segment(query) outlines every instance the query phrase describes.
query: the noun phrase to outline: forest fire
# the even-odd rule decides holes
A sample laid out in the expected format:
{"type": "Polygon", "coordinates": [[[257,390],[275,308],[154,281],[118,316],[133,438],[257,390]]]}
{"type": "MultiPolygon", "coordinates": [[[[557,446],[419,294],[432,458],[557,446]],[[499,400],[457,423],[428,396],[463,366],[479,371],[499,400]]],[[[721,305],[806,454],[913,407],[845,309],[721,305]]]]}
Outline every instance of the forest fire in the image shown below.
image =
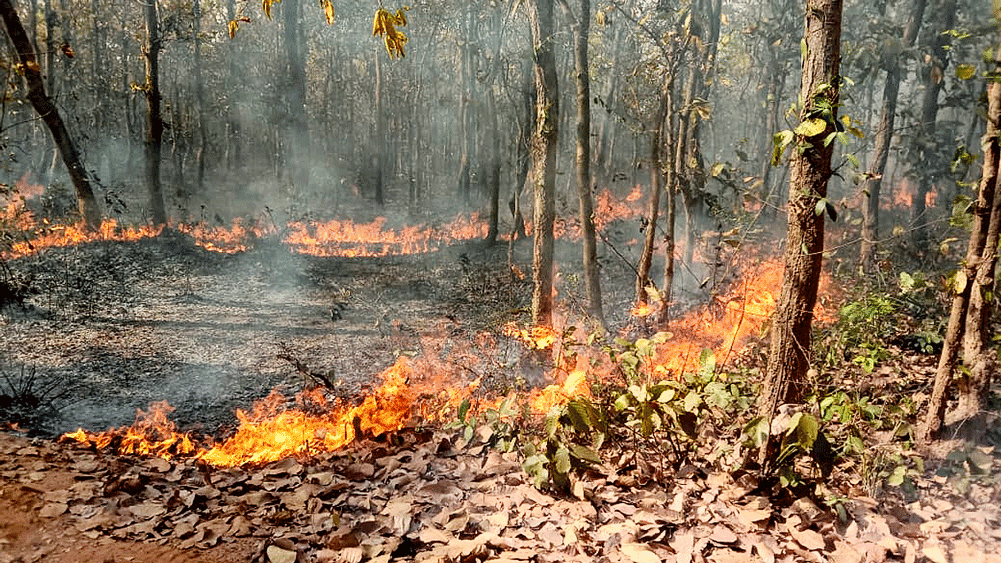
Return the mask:
{"type": "MultiPolygon", "coordinates": [[[[328,400],[320,388],[301,391],[291,408],[285,397],[274,391],[248,411],[236,410],[238,426],[230,437],[217,444],[178,432],[166,415],[172,410],[166,403],[155,403],[148,412],[139,411],[133,426],[93,433],[80,430],[63,436],[64,440],[80,442],[101,449],[109,448],[121,453],[165,457],[192,457],[214,466],[255,465],[289,457],[337,450],[360,438],[395,432],[416,421],[441,422],[453,419],[461,402],[473,399],[475,412],[497,406],[504,398],[478,392],[480,379],[470,380],[472,360],[464,354],[486,356],[497,351],[495,339],[478,339],[473,348],[444,361],[427,355],[411,359],[404,355],[378,377],[382,383],[356,404],[328,400]]],[[[721,365],[741,342],[761,329],[762,322],[772,313],[782,273],[780,262],[768,261],[746,272],[744,282],[738,282],[728,294],[718,297],[709,308],[692,313],[673,322],[670,333],[662,332],[650,340],[650,352],[641,357],[640,373],[653,380],[674,378],[698,368],[697,362],[704,349],[712,350],[721,365]]],[[[594,347],[584,346],[578,331],[535,327],[527,330],[508,324],[502,332],[525,349],[529,359],[551,365],[544,377],[548,385],[516,393],[515,402],[526,406],[531,416],[544,416],[550,409],[580,396],[590,397],[592,381],[615,382],[619,376],[606,355],[594,347]],[[580,353],[567,354],[567,344],[579,345],[580,353]]]]}
{"type": "MultiPolygon", "coordinates": [[[[447,245],[482,239],[488,234],[488,224],[478,213],[458,215],[448,222],[438,225],[390,227],[385,216],[366,223],[334,219],[323,221],[292,221],[280,229],[272,222],[259,221],[253,222],[238,218],[228,227],[211,227],[198,223],[173,223],[172,228],[191,237],[200,246],[212,252],[233,253],[246,251],[259,239],[276,238],[298,254],[325,257],[363,257],[418,254],[436,251],[447,245]]],[[[31,255],[48,248],[73,246],[89,242],[104,241],[126,242],[159,236],[164,232],[164,227],[147,225],[125,226],[112,219],[105,219],[97,231],[88,233],[79,225],[49,225],[37,221],[20,198],[9,202],[0,214],[0,218],[17,222],[17,231],[33,234],[29,238],[13,243],[3,256],[8,259],[31,255]]],[[[607,190],[597,194],[595,209],[596,228],[604,229],[613,221],[633,218],[642,212],[636,204],[639,192],[637,187],[624,201],[620,201],[607,190]]],[[[576,241],[580,236],[579,226],[560,223],[556,229],[556,236],[576,241]]],[[[26,184],[18,193],[36,196],[42,192],[40,187],[26,184]]]]}

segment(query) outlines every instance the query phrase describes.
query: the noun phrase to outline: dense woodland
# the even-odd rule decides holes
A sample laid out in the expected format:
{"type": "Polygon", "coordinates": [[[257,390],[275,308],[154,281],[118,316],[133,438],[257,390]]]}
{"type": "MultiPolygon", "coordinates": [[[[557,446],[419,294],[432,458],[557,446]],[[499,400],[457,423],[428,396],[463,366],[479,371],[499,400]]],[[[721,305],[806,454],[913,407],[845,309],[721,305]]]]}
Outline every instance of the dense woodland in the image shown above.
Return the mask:
{"type": "MultiPolygon", "coordinates": [[[[990,316],[1001,202],[997,190],[998,22],[988,3],[968,0],[789,1],[673,0],[473,2],[426,2],[386,7],[396,31],[373,37],[372,19],[378,5],[351,0],[258,2],[172,1],[6,0],[0,3],[8,35],[2,66],[7,74],[3,111],[4,177],[9,190],[22,178],[47,187],[47,209],[55,218],[71,210],[72,192],[86,221],[94,225],[102,216],[143,223],[218,222],[275,211],[285,218],[391,216],[420,222],[439,212],[478,211],[490,222],[489,241],[531,230],[535,252],[533,321],[551,323],[554,218],[581,222],[588,309],[597,326],[604,324],[591,198],[605,188],[622,197],[638,185],[649,208],[636,267],[636,302],[672,303],[677,288],[699,286],[701,270],[726,246],[762,254],[785,245],[786,276],[773,325],[767,373],[759,406],[762,467],[775,459],[767,425],[781,404],[805,400],[817,358],[811,350],[812,314],[823,260],[850,287],[886,292],[904,278],[939,289],[952,303],[932,330],[945,339],[936,384],[920,436],[930,440],[941,426],[950,381],[960,386],[959,419],[975,419],[987,411],[993,358],[990,316]],[[44,101],[54,101],[67,133],[61,137],[47,110],[44,101]]],[[[667,328],[676,309],[663,305],[653,324],[667,328]]]]}

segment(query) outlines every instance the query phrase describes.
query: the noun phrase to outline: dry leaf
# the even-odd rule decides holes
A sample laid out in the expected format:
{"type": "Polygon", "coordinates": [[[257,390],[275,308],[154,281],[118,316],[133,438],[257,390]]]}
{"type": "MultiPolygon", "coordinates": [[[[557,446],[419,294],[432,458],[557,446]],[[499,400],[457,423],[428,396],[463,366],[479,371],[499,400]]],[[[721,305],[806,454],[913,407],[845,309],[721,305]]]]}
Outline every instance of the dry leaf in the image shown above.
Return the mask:
{"type": "Polygon", "coordinates": [[[339,563],[358,563],[364,558],[364,548],[357,546],[355,547],[351,547],[345,548],[339,551],[336,560],[339,563]]]}
{"type": "Polygon", "coordinates": [[[295,563],[298,554],[295,551],[284,549],[278,546],[272,545],[267,548],[267,555],[269,563],[295,563]]]}
{"type": "Polygon", "coordinates": [[[794,526],[789,526],[788,529],[793,538],[806,549],[815,551],[818,550],[823,550],[825,547],[825,542],[823,536],[817,532],[809,529],[801,531],[797,530],[794,526]]]}
{"type": "Polygon", "coordinates": [[[661,558],[647,546],[643,544],[633,543],[624,543],[619,550],[634,563],[661,563],[661,558]]]}
{"type": "Polygon", "coordinates": [[[936,545],[928,545],[922,548],[922,554],[934,563],[949,563],[949,559],[947,555],[940,545],[934,544],[936,545]]]}

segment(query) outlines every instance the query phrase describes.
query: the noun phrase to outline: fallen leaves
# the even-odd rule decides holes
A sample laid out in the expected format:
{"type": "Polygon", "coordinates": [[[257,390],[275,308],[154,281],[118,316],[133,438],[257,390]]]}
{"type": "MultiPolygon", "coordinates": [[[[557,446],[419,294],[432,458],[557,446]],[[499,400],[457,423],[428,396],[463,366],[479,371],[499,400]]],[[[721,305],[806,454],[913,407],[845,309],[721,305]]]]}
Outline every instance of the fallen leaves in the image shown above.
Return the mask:
{"type": "Polygon", "coordinates": [[[860,498],[846,503],[849,522],[838,523],[833,512],[806,498],[778,507],[747,484],[724,473],[689,471],[668,485],[621,486],[619,477],[594,475],[580,483],[583,498],[555,498],[534,488],[521,470],[517,456],[479,448],[470,453],[456,452],[445,435],[423,437],[401,433],[393,445],[360,443],[347,450],[307,459],[288,459],[255,468],[211,469],[189,461],[103,457],[88,451],[72,451],[73,461],[59,461],[68,454],[55,446],[27,447],[0,453],[0,476],[20,480],[23,494],[36,495],[40,519],[62,519],[84,537],[126,539],[204,550],[242,538],[260,543],[254,563],[386,563],[402,561],[456,563],[498,563],[595,561],[635,563],[713,563],[809,561],[836,563],[875,563],[892,560],[910,563],[983,559],[1001,544],[1001,509],[989,501],[998,490],[971,488],[979,504],[942,495],[904,504],[860,498]],[[32,475],[60,465],[74,475],[65,488],[48,490],[32,475]]]}

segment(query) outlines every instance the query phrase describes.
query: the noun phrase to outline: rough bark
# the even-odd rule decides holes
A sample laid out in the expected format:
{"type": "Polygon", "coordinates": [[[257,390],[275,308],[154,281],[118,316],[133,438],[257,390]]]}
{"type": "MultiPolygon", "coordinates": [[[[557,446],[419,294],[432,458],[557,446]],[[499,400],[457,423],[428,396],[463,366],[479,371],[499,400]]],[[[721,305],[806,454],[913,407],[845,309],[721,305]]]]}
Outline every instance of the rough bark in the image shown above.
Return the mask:
{"type": "MultiPolygon", "coordinates": [[[[863,210],[861,257],[863,271],[870,275],[877,271],[876,253],[879,235],[879,209],[881,185],[888,158],[890,145],[893,135],[896,109],[902,73],[900,58],[896,53],[885,53],[886,78],[879,124],[870,166],[866,173],[861,188],[866,200],[863,210]]],[[[912,48],[922,20],[927,0],[916,0],[901,43],[901,50],[912,48]]]]}
{"type": "MultiPolygon", "coordinates": [[[[974,418],[985,407],[994,361],[987,347],[990,332],[986,328],[992,312],[984,293],[992,292],[997,256],[998,233],[1001,228],[1001,190],[998,180],[999,161],[1001,154],[998,137],[1001,132],[1001,83],[990,83],[988,94],[987,130],[982,141],[984,161],[966,257],[955,277],[954,294],[944,343],[925,419],[918,433],[918,439],[926,444],[936,438],[944,424],[949,383],[954,379],[962,346],[964,361],[969,373],[959,374],[958,381],[960,396],[955,418],[962,420],[974,418]]],[[[1001,57],[995,60],[995,72],[1001,71],[1001,57]]]]}
{"type": "Polygon", "coordinates": [[[159,27],[158,0],[150,0],[145,4],[144,17],[146,32],[146,42],[143,49],[146,82],[144,87],[147,104],[146,120],[145,167],[145,177],[150,203],[150,212],[153,223],[159,225],[166,224],[167,219],[162,190],[160,173],[163,126],[161,111],[161,93],[159,83],[159,53],[162,47],[159,27]]]}
{"type": "Polygon", "coordinates": [[[374,73],[375,77],[374,92],[374,108],[376,125],[374,185],[376,204],[381,207],[385,205],[384,181],[385,157],[384,153],[386,122],[383,107],[383,84],[381,64],[378,50],[374,57],[374,73]]]}
{"type": "Polygon", "coordinates": [[[533,226],[533,271],[532,320],[535,325],[551,327],[553,311],[553,284],[555,193],[555,181],[559,115],[559,100],[553,36],[553,0],[530,0],[527,5],[531,24],[536,95],[536,126],[532,142],[534,203],[533,226]]]}
{"type": "Polygon", "coordinates": [[[19,64],[22,69],[27,86],[27,99],[48,128],[66,166],[75,189],[79,212],[86,228],[92,230],[99,228],[101,221],[101,213],[87,173],[75,144],[66,127],[56,107],[47,93],[35,52],[11,0],[0,0],[0,15],[3,19],[7,34],[17,52],[19,64]]]}
{"type": "MultiPolygon", "coordinates": [[[[806,0],[804,41],[807,54],[803,62],[800,98],[800,119],[804,121],[814,116],[820,102],[832,108],[824,131],[812,136],[797,135],[796,142],[804,150],[793,149],[788,206],[788,221],[783,280],[774,316],[769,357],[765,381],[758,402],[759,415],[770,421],[780,404],[801,401],[806,391],[811,342],[810,333],[822,264],[824,217],[816,212],[817,203],[826,196],[834,142],[824,147],[823,140],[834,129],[841,78],[839,73],[842,0],[806,0]]],[[[760,451],[759,464],[766,469],[771,447],[768,443],[760,451]]]]}

